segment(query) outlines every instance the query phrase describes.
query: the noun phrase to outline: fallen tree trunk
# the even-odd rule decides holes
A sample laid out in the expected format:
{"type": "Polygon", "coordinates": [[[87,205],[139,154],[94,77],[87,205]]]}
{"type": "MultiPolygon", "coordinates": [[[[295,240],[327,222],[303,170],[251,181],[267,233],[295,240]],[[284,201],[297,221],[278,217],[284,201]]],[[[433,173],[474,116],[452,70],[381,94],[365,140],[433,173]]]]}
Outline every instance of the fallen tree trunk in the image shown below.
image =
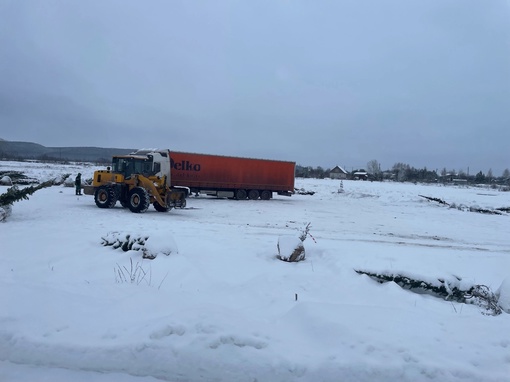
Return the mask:
{"type": "Polygon", "coordinates": [[[418,195],[421,197],[426,199],[430,201],[434,201],[439,203],[445,205],[449,206],[450,204],[441,199],[432,197],[425,196],[423,195],[418,195]]]}
{"type": "Polygon", "coordinates": [[[416,278],[400,274],[382,274],[361,270],[355,270],[356,273],[366,275],[379,283],[394,282],[404,289],[420,294],[426,294],[446,300],[461,303],[474,304],[484,309],[483,314],[490,315],[498,315],[502,313],[502,309],[498,304],[498,296],[490,290],[490,288],[484,285],[473,285],[467,289],[461,289],[459,285],[461,278],[454,276],[455,280],[451,281],[441,278],[436,278],[437,282],[430,282],[417,279],[416,278]]]}
{"type": "Polygon", "coordinates": [[[436,202],[450,207],[451,208],[455,208],[462,211],[478,212],[479,213],[497,215],[503,215],[503,211],[504,212],[510,213],[510,207],[505,207],[493,209],[487,209],[476,207],[470,207],[463,205],[457,205],[454,203],[451,204],[441,199],[422,195],[419,196],[428,200],[436,202]]]}
{"type": "Polygon", "coordinates": [[[454,286],[449,283],[448,284],[442,279],[437,279],[439,283],[435,285],[432,283],[421,280],[414,279],[410,277],[398,274],[395,275],[391,274],[381,274],[360,270],[355,270],[356,273],[361,274],[365,274],[379,283],[394,282],[404,289],[412,290],[417,293],[428,294],[443,298],[446,300],[450,300],[462,303],[466,303],[465,292],[454,286]]]}
{"type": "Polygon", "coordinates": [[[475,207],[471,207],[468,209],[472,212],[475,212],[487,214],[498,215],[503,215],[503,213],[499,211],[495,210],[484,209],[475,207]]]}

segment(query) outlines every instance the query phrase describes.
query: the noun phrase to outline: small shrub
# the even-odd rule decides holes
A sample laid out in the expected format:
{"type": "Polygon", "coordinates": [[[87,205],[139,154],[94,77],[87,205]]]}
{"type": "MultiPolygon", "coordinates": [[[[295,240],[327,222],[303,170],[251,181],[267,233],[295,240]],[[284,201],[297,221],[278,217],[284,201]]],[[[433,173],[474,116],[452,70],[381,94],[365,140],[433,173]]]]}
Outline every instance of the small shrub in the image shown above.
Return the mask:
{"type": "Polygon", "coordinates": [[[115,278],[116,283],[129,283],[138,285],[144,281],[150,286],[151,284],[152,274],[151,267],[148,272],[142,268],[142,266],[138,261],[135,266],[131,257],[130,260],[130,266],[129,270],[126,266],[120,266],[117,262],[117,266],[118,267],[114,268],[115,278]]]}

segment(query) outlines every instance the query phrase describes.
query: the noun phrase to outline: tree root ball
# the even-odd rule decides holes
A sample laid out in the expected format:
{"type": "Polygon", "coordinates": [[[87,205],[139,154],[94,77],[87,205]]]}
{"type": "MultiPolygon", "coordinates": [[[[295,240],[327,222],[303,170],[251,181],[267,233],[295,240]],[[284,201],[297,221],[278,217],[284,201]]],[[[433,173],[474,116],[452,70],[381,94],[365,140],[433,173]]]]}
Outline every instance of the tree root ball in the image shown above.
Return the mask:
{"type": "Polygon", "coordinates": [[[277,245],[278,253],[277,258],[283,261],[290,262],[297,262],[305,260],[305,249],[302,241],[298,237],[292,236],[279,236],[277,245]]]}

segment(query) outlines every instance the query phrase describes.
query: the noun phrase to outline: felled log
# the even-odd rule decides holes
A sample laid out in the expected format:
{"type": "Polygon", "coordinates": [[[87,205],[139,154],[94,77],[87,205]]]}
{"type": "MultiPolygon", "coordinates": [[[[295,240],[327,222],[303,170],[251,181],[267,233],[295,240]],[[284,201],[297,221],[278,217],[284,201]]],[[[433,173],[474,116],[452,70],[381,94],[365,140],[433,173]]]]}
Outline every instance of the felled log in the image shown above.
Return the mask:
{"type": "Polygon", "coordinates": [[[418,195],[421,197],[426,199],[430,201],[434,201],[439,203],[445,205],[449,206],[450,204],[443,200],[438,198],[430,197],[422,195],[418,195]]]}
{"type": "MultiPolygon", "coordinates": [[[[404,289],[421,294],[428,294],[449,301],[454,301],[460,303],[465,303],[474,304],[484,309],[484,314],[491,315],[498,315],[502,313],[502,309],[498,302],[498,293],[493,293],[490,288],[484,285],[474,285],[465,290],[459,287],[456,282],[451,282],[441,278],[437,278],[437,283],[424,281],[400,274],[382,274],[361,270],[355,270],[356,273],[366,275],[379,283],[394,282],[404,289]]],[[[457,282],[462,280],[454,275],[457,282]]]]}

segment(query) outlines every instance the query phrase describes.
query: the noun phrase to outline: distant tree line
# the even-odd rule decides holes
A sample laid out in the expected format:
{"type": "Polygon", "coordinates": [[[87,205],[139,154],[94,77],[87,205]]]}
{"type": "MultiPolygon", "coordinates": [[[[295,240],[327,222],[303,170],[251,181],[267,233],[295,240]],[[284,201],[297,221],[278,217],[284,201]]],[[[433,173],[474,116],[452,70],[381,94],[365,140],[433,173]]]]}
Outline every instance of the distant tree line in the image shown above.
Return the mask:
{"type": "MultiPolygon", "coordinates": [[[[17,153],[8,153],[0,151],[0,160],[7,160],[23,162],[26,161],[36,161],[46,163],[52,163],[69,164],[70,161],[77,162],[83,162],[83,160],[76,160],[70,159],[66,157],[58,157],[46,154],[36,155],[28,157],[17,153]]],[[[99,164],[107,164],[111,163],[111,158],[106,158],[100,157],[93,161],[94,163],[99,164]]]]}
{"type": "Polygon", "coordinates": [[[45,154],[28,156],[14,152],[6,152],[0,151],[0,160],[10,160],[24,162],[22,161],[33,160],[44,162],[49,162],[68,163],[70,159],[63,157],[57,157],[45,154]]]}
{"type": "Polygon", "coordinates": [[[295,176],[297,177],[306,178],[310,178],[323,179],[329,177],[331,169],[323,169],[323,168],[319,166],[315,168],[310,166],[304,167],[306,166],[296,165],[295,170],[295,176]]]}
{"type": "MultiPolygon", "coordinates": [[[[470,175],[462,170],[457,171],[444,168],[439,172],[436,170],[430,170],[426,167],[422,168],[416,168],[405,163],[399,162],[394,164],[391,169],[383,171],[380,164],[377,160],[372,160],[367,163],[366,169],[360,168],[354,169],[347,174],[347,179],[355,179],[355,173],[364,172],[368,172],[368,180],[373,181],[378,181],[389,180],[402,182],[441,183],[445,183],[459,181],[464,181],[471,184],[505,184],[510,185],[510,170],[506,168],[499,177],[494,175],[492,169],[489,169],[486,174],[481,171],[474,175],[470,175]]],[[[296,177],[324,179],[330,176],[331,169],[327,168],[296,165],[296,177]]]]}
{"type": "Polygon", "coordinates": [[[396,163],[390,172],[386,173],[390,179],[397,181],[422,182],[436,182],[439,180],[439,176],[435,170],[429,170],[425,167],[421,169],[418,169],[404,163],[396,163]]]}

